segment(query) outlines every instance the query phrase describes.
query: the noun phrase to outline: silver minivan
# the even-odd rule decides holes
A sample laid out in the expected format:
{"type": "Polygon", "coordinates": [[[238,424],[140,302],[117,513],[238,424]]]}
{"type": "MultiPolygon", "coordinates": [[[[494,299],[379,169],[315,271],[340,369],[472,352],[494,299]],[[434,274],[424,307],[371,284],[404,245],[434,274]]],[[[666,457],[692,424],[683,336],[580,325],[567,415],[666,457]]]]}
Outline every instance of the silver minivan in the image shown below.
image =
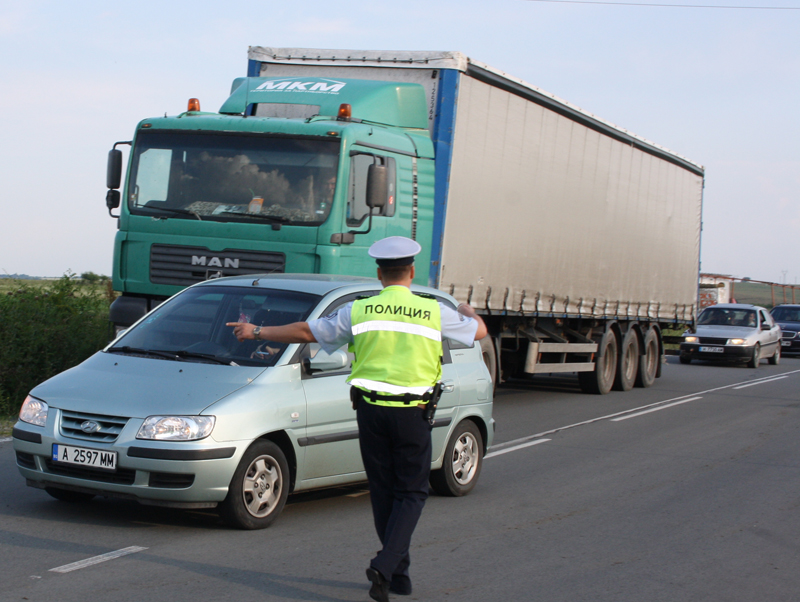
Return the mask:
{"type": "MultiPolygon", "coordinates": [[[[358,443],[358,430],[346,383],[352,357],[345,346],[329,355],[316,344],[284,344],[265,341],[237,341],[226,322],[245,321],[263,325],[276,325],[325,316],[355,298],[377,294],[381,288],[378,280],[337,276],[280,274],[216,279],[189,287],[149,313],[109,345],[79,365],[35,387],[24,402],[12,434],[18,468],[30,486],[41,488],[59,500],[86,501],[97,495],[124,497],[146,504],[183,508],[217,508],[229,524],[252,530],[269,526],[279,515],[290,493],[365,481],[358,443]]],[[[433,454],[431,485],[441,495],[467,494],[478,481],[483,457],[494,436],[492,384],[478,344],[468,347],[444,340],[442,363],[443,394],[432,426],[433,454]]],[[[440,291],[423,287],[412,287],[454,307],[454,299],[440,291]]]]}

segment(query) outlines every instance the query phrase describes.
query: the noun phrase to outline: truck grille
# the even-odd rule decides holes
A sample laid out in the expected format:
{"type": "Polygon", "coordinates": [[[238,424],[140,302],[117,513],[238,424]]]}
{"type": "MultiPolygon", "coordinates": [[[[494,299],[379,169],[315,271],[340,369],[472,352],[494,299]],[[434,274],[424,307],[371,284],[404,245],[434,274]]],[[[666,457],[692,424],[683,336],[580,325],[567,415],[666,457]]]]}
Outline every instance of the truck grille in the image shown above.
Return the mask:
{"type": "Polygon", "coordinates": [[[116,440],[128,419],[123,417],[115,417],[66,411],[61,411],[61,433],[66,437],[100,443],[110,443],[116,440]],[[95,423],[100,428],[92,432],[85,432],[81,427],[86,423],[95,423]]]}
{"type": "Polygon", "coordinates": [[[283,273],[285,269],[285,257],[284,253],[228,249],[218,252],[202,247],[190,247],[153,244],[151,248],[150,259],[150,279],[152,283],[185,286],[213,278],[258,273],[283,273]]]}

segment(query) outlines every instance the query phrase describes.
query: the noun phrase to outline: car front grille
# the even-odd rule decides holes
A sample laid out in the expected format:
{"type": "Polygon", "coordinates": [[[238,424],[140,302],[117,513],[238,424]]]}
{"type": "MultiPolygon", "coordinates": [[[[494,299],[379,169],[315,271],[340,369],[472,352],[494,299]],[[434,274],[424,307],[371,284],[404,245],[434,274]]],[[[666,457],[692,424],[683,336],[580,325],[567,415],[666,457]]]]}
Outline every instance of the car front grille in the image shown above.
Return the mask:
{"type": "Polygon", "coordinates": [[[783,331],[782,334],[782,338],[785,340],[790,340],[794,339],[797,335],[799,333],[795,332],[787,331],[783,331]]]}
{"type": "Polygon", "coordinates": [[[707,337],[700,337],[700,344],[717,345],[725,345],[728,340],[727,338],[707,337]]]}
{"type": "Polygon", "coordinates": [[[57,475],[88,480],[115,484],[132,485],[135,479],[136,471],[131,469],[119,468],[115,471],[106,471],[77,466],[66,465],[54,463],[51,459],[46,459],[45,464],[48,472],[57,475]]]}
{"type": "Polygon", "coordinates": [[[114,443],[127,422],[128,418],[67,411],[62,410],[60,430],[63,436],[98,443],[114,443]],[[95,423],[100,428],[91,433],[91,423],[95,423]],[[90,432],[83,431],[82,426],[86,427],[90,432]]]}

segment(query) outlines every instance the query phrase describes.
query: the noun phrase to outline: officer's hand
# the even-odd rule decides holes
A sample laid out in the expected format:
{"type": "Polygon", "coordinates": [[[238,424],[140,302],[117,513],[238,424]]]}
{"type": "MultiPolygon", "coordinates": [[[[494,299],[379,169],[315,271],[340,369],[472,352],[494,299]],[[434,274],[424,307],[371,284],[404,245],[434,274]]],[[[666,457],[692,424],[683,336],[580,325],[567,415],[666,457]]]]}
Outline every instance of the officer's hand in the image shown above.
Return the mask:
{"type": "Polygon", "coordinates": [[[233,327],[233,333],[237,340],[241,342],[245,340],[250,340],[255,339],[253,332],[255,325],[247,323],[235,322],[226,323],[226,326],[233,327]]]}

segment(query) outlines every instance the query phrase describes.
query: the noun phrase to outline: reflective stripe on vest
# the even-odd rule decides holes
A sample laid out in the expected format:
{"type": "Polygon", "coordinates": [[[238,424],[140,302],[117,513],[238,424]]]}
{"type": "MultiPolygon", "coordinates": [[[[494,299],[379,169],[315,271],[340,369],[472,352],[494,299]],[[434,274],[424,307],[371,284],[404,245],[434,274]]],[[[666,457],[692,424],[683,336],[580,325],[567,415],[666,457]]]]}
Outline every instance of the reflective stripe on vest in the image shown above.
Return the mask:
{"type": "MultiPolygon", "coordinates": [[[[354,301],[351,316],[353,339],[351,350],[356,354],[349,383],[375,392],[393,395],[408,393],[422,395],[441,378],[441,318],[439,306],[435,300],[414,295],[408,288],[401,286],[388,286],[378,296],[354,301]]],[[[375,401],[379,405],[396,405],[393,403],[375,401]]]]}

